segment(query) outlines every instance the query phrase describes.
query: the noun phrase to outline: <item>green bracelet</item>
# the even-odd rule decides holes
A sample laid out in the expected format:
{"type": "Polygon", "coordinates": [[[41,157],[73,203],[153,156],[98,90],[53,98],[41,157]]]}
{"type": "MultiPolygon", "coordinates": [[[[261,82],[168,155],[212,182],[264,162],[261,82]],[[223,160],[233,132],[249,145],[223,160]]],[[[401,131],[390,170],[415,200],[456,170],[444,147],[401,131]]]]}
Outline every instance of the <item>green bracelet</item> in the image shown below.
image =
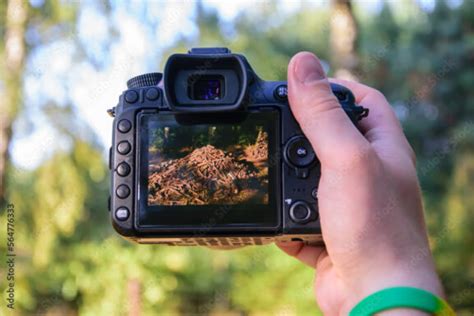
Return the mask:
{"type": "Polygon", "coordinates": [[[439,316],[455,316],[454,310],[442,299],[427,291],[421,289],[409,287],[395,287],[391,288],[387,288],[372,294],[361,301],[350,311],[349,316],[367,316],[390,309],[397,308],[410,308],[419,310],[439,316]]]}

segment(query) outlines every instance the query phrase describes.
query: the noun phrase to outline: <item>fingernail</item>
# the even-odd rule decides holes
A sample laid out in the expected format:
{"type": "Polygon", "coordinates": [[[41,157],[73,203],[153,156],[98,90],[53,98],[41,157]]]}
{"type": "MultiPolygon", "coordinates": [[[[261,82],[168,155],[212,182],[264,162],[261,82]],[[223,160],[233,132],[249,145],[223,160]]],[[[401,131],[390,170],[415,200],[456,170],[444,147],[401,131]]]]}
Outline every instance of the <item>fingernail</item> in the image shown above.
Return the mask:
{"type": "Polygon", "coordinates": [[[317,58],[313,55],[308,53],[300,57],[299,58],[295,66],[295,73],[296,79],[302,83],[308,83],[325,78],[325,74],[323,69],[317,58]]]}

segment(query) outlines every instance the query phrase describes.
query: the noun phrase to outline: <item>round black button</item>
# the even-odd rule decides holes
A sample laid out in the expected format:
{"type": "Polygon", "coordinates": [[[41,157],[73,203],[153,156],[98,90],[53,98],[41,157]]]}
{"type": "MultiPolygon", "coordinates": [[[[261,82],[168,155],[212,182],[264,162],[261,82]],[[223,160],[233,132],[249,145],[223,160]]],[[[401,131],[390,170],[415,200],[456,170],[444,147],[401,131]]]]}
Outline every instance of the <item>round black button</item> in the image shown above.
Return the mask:
{"type": "Polygon", "coordinates": [[[148,100],[153,101],[157,99],[158,99],[159,95],[159,90],[156,88],[151,88],[146,91],[146,95],[145,95],[148,100]]]}
{"type": "Polygon", "coordinates": [[[287,100],[288,94],[288,90],[287,85],[280,85],[275,89],[274,94],[277,99],[283,100],[287,100]]]}
{"type": "Polygon", "coordinates": [[[125,155],[129,153],[131,149],[131,144],[127,141],[121,141],[117,146],[117,150],[120,154],[125,155]]]}
{"type": "Polygon", "coordinates": [[[122,221],[127,220],[130,214],[129,210],[125,207],[121,207],[115,210],[115,216],[118,220],[122,221]]]}
{"type": "Polygon", "coordinates": [[[119,198],[124,199],[129,196],[130,192],[130,188],[126,185],[119,185],[116,190],[116,194],[119,198]]]}
{"type": "Polygon", "coordinates": [[[138,99],[138,93],[136,91],[130,90],[125,93],[125,100],[129,103],[135,103],[138,99]]]}
{"type": "Polygon", "coordinates": [[[317,199],[318,192],[318,188],[316,187],[317,188],[313,188],[311,192],[311,196],[315,199],[317,199]]]}
{"type": "Polygon", "coordinates": [[[315,160],[316,156],[308,140],[303,136],[296,136],[289,141],[286,146],[285,151],[285,157],[288,163],[294,166],[299,167],[304,167],[308,166],[315,160]]]}
{"type": "Polygon", "coordinates": [[[125,133],[127,133],[131,128],[131,122],[129,120],[123,119],[121,120],[120,120],[117,126],[117,128],[120,132],[125,133]]]}
{"type": "Polygon", "coordinates": [[[300,224],[304,224],[305,223],[310,219],[311,215],[311,209],[309,205],[305,202],[301,201],[297,201],[291,205],[289,212],[290,218],[295,222],[300,224]]]}
{"type": "Polygon", "coordinates": [[[126,176],[130,173],[131,169],[129,165],[127,163],[123,162],[119,164],[116,169],[118,175],[122,176],[126,176]]]}

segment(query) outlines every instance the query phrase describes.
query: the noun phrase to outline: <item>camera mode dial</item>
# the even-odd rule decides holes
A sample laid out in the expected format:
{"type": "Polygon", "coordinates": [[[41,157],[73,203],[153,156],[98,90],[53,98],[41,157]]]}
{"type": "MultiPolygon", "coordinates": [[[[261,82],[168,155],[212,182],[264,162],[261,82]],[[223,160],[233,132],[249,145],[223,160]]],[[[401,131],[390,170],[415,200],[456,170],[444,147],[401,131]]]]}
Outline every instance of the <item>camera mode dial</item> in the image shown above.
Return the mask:
{"type": "Polygon", "coordinates": [[[127,85],[128,89],[145,87],[158,85],[161,80],[163,76],[163,74],[162,73],[154,72],[155,73],[150,73],[144,74],[134,77],[127,81],[127,85]]]}

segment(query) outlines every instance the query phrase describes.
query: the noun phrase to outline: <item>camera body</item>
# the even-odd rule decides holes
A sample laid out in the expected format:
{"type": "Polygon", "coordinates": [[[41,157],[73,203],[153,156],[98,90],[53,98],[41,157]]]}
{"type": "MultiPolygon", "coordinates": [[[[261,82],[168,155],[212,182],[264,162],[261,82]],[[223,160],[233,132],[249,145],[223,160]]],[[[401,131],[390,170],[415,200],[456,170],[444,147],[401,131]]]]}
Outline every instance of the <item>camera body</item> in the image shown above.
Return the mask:
{"type": "MultiPolygon", "coordinates": [[[[288,105],[286,81],[263,81],[254,72],[244,56],[232,53],[226,48],[193,48],[186,54],[175,54],[168,59],[163,76],[159,73],[144,74],[127,81],[128,89],[120,96],[118,105],[108,112],[114,117],[112,145],[108,164],[111,171],[111,186],[109,208],[113,228],[122,236],[139,243],[190,246],[230,247],[265,244],[276,241],[303,241],[310,244],[322,244],[318,212],[317,193],[320,174],[319,162],[310,144],[303,134],[288,105]]],[[[368,110],[355,104],[354,96],[347,88],[331,83],[331,88],[350,119],[355,123],[368,114],[368,110]]]]}

